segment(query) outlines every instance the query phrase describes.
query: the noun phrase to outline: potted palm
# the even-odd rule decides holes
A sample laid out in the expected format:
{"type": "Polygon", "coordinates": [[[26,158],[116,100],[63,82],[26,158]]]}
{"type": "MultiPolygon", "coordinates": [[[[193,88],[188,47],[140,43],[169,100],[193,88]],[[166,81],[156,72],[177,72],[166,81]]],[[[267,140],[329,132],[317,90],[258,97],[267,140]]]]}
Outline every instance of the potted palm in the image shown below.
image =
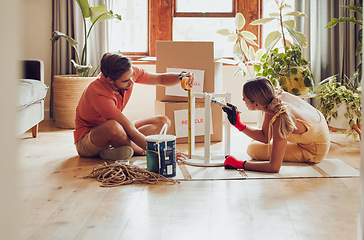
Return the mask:
{"type": "Polygon", "coordinates": [[[279,30],[272,31],[266,37],[264,45],[266,52],[261,58],[261,64],[257,64],[253,67],[257,73],[257,75],[264,76],[271,80],[274,86],[279,87],[286,91],[296,95],[304,95],[312,93],[314,84],[313,77],[308,67],[309,62],[302,57],[302,48],[307,47],[308,43],[307,39],[304,34],[295,30],[296,22],[292,17],[305,17],[305,14],[292,10],[290,5],[286,4],[284,0],[281,1],[275,0],[279,10],[278,12],[270,13],[268,18],[262,18],[249,23],[252,25],[262,25],[270,22],[275,21],[279,24],[279,30]],[[283,48],[275,47],[280,40],[283,44],[283,48]],[[287,40],[289,35],[292,39],[292,41],[287,40]]]}
{"type": "MultiPolygon", "coordinates": [[[[342,77],[336,75],[328,78],[319,83],[315,90],[318,94],[317,95],[318,103],[317,107],[323,114],[328,122],[329,126],[338,129],[349,137],[357,138],[357,136],[361,137],[361,93],[362,63],[360,62],[357,67],[357,69],[351,77],[344,76],[342,77]]],[[[335,26],[339,23],[346,22],[350,22],[362,26],[362,20],[351,17],[344,17],[337,19],[336,17],[327,24],[326,28],[330,28],[335,26]]],[[[342,6],[348,9],[362,14],[362,4],[360,1],[355,5],[350,5],[342,6]]],[[[359,42],[356,48],[356,54],[361,56],[362,48],[362,28],[358,32],[358,36],[359,42]]]]}
{"type": "Polygon", "coordinates": [[[96,23],[106,20],[113,19],[121,20],[121,16],[112,12],[112,11],[106,9],[105,5],[101,5],[96,7],[90,7],[88,0],[76,0],[77,3],[82,13],[84,33],[83,46],[80,48],[78,41],[67,35],[58,31],[53,31],[52,42],[54,43],[61,39],[65,39],[72,47],[75,53],[75,59],[70,59],[78,75],[57,75],[53,77],[53,85],[54,114],[55,126],[62,128],[74,128],[75,110],[83,90],[89,83],[95,79],[94,75],[97,71],[98,67],[91,73],[92,66],[88,62],[87,56],[88,52],[88,41],[90,37],[90,34],[96,23]]]}

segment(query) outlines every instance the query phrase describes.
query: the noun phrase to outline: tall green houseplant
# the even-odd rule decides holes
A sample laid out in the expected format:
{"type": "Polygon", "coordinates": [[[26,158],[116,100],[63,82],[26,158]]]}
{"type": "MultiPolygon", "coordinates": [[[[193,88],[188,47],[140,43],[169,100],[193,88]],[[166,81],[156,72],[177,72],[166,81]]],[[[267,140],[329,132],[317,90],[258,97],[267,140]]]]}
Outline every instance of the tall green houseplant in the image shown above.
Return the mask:
{"type": "Polygon", "coordinates": [[[275,21],[279,24],[279,30],[274,30],[267,35],[264,45],[266,52],[261,58],[261,64],[256,64],[254,68],[258,75],[264,76],[271,80],[274,86],[279,87],[288,92],[298,95],[303,95],[313,93],[313,88],[314,84],[313,77],[308,67],[309,62],[302,57],[302,48],[307,47],[308,43],[307,39],[304,34],[296,30],[295,31],[296,23],[292,17],[305,17],[306,15],[297,11],[291,10],[292,7],[283,0],[274,0],[278,7],[278,12],[273,12],[269,14],[269,17],[256,20],[250,23],[252,25],[263,25],[275,21]],[[275,47],[280,40],[283,44],[283,48],[275,47]],[[287,36],[291,36],[292,41],[288,40],[287,36]]]}
{"type": "Polygon", "coordinates": [[[90,7],[88,0],[76,0],[77,3],[82,13],[83,19],[84,36],[83,41],[83,45],[80,50],[78,41],[67,35],[58,31],[54,31],[51,41],[55,42],[62,38],[66,40],[73,48],[75,52],[76,59],[71,60],[77,72],[80,77],[84,77],[93,76],[97,69],[91,74],[90,73],[92,66],[87,62],[88,46],[88,41],[91,32],[96,23],[105,20],[113,19],[122,20],[121,15],[117,14],[114,14],[112,10],[107,10],[104,4],[96,7],[90,7]]]}
{"type": "Polygon", "coordinates": [[[245,18],[242,13],[237,13],[234,20],[235,30],[227,29],[221,29],[216,32],[221,35],[226,36],[228,41],[234,43],[233,50],[233,55],[234,59],[238,62],[238,69],[234,75],[235,76],[241,72],[245,77],[247,70],[247,64],[253,63],[259,61],[264,52],[263,49],[258,49],[255,53],[254,47],[259,47],[259,45],[254,41],[258,39],[252,32],[244,30],[246,23],[245,18]]]}

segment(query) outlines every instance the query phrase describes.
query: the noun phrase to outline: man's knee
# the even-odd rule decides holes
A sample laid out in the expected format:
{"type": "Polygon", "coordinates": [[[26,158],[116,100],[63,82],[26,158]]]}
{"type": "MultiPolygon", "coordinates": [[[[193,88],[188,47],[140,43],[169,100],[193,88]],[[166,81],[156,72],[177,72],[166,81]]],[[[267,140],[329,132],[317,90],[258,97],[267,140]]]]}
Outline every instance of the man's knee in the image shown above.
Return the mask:
{"type": "Polygon", "coordinates": [[[171,122],[169,118],[167,116],[161,115],[156,117],[158,122],[160,125],[160,127],[163,127],[164,123],[165,125],[166,123],[169,128],[171,126],[171,122]]]}
{"type": "Polygon", "coordinates": [[[119,123],[115,120],[108,120],[103,124],[105,129],[103,129],[104,131],[109,133],[109,134],[113,136],[116,136],[127,139],[127,135],[124,129],[120,123],[119,123]]]}

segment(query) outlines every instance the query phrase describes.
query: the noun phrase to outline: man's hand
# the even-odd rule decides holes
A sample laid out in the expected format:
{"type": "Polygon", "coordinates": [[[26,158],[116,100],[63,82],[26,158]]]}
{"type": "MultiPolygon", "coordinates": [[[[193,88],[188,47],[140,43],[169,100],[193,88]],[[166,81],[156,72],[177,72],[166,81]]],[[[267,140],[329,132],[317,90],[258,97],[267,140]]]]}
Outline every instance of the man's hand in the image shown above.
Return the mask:
{"type": "Polygon", "coordinates": [[[240,131],[242,131],[246,128],[246,124],[243,124],[240,119],[240,115],[237,111],[237,107],[229,103],[225,104],[227,105],[231,108],[225,107],[222,108],[223,110],[227,115],[229,122],[240,131]]]}
{"type": "Polygon", "coordinates": [[[188,90],[192,88],[195,77],[193,72],[187,72],[183,71],[179,74],[179,78],[181,81],[181,86],[184,90],[188,90]]]}

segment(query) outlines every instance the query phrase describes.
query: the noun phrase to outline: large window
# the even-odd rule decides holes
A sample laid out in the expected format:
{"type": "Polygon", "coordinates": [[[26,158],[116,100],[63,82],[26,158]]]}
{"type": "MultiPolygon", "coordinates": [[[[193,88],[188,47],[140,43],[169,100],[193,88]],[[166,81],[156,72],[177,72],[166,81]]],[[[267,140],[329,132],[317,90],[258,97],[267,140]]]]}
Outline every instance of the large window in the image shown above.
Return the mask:
{"type": "Polygon", "coordinates": [[[122,21],[110,21],[108,32],[109,32],[109,51],[120,51],[124,53],[128,53],[140,54],[145,55],[148,51],[148,0],[125,0],[121,1],[117,0],[113,0],[110,7],[115,13],[120,13],[122,16],[122,21]]]}
{"type": "Polygon", "coordinates": [[[217,30],[224,28],[232,29],[234,25],[235,7],[235,1],[231,0],[203,0],[199,1],[187,0],[175,0],[175,6],[173,16],[173,31],[172,40],[197,40],[214,41],[214,47],[217,55],[232,56],[232,44],[225,39],[227,38],[216,33],[217,30]]]}
{"type": "Polygon", "coordinates": [[[217,30],[223,28],[234,29],[234,18],[237,12],[242,12],[246,18],[248,30],[253,32],[259,37],[259,26],[248,26],[249,22],[261,17],[261,0],[158,0],[115,0],[111,1],[110,8],[117,13],[121,14],[123,19],[121,22],[111,21],[109,29],[110,34],[109,49],[112,51],[119,51],[129,54],[155,56],[155,43],[159,40],[206,40],[215,42],[215,48],[226,55],[230,55],[232,50],[232,45],[222,36],[216,33],[217,30]]]}

